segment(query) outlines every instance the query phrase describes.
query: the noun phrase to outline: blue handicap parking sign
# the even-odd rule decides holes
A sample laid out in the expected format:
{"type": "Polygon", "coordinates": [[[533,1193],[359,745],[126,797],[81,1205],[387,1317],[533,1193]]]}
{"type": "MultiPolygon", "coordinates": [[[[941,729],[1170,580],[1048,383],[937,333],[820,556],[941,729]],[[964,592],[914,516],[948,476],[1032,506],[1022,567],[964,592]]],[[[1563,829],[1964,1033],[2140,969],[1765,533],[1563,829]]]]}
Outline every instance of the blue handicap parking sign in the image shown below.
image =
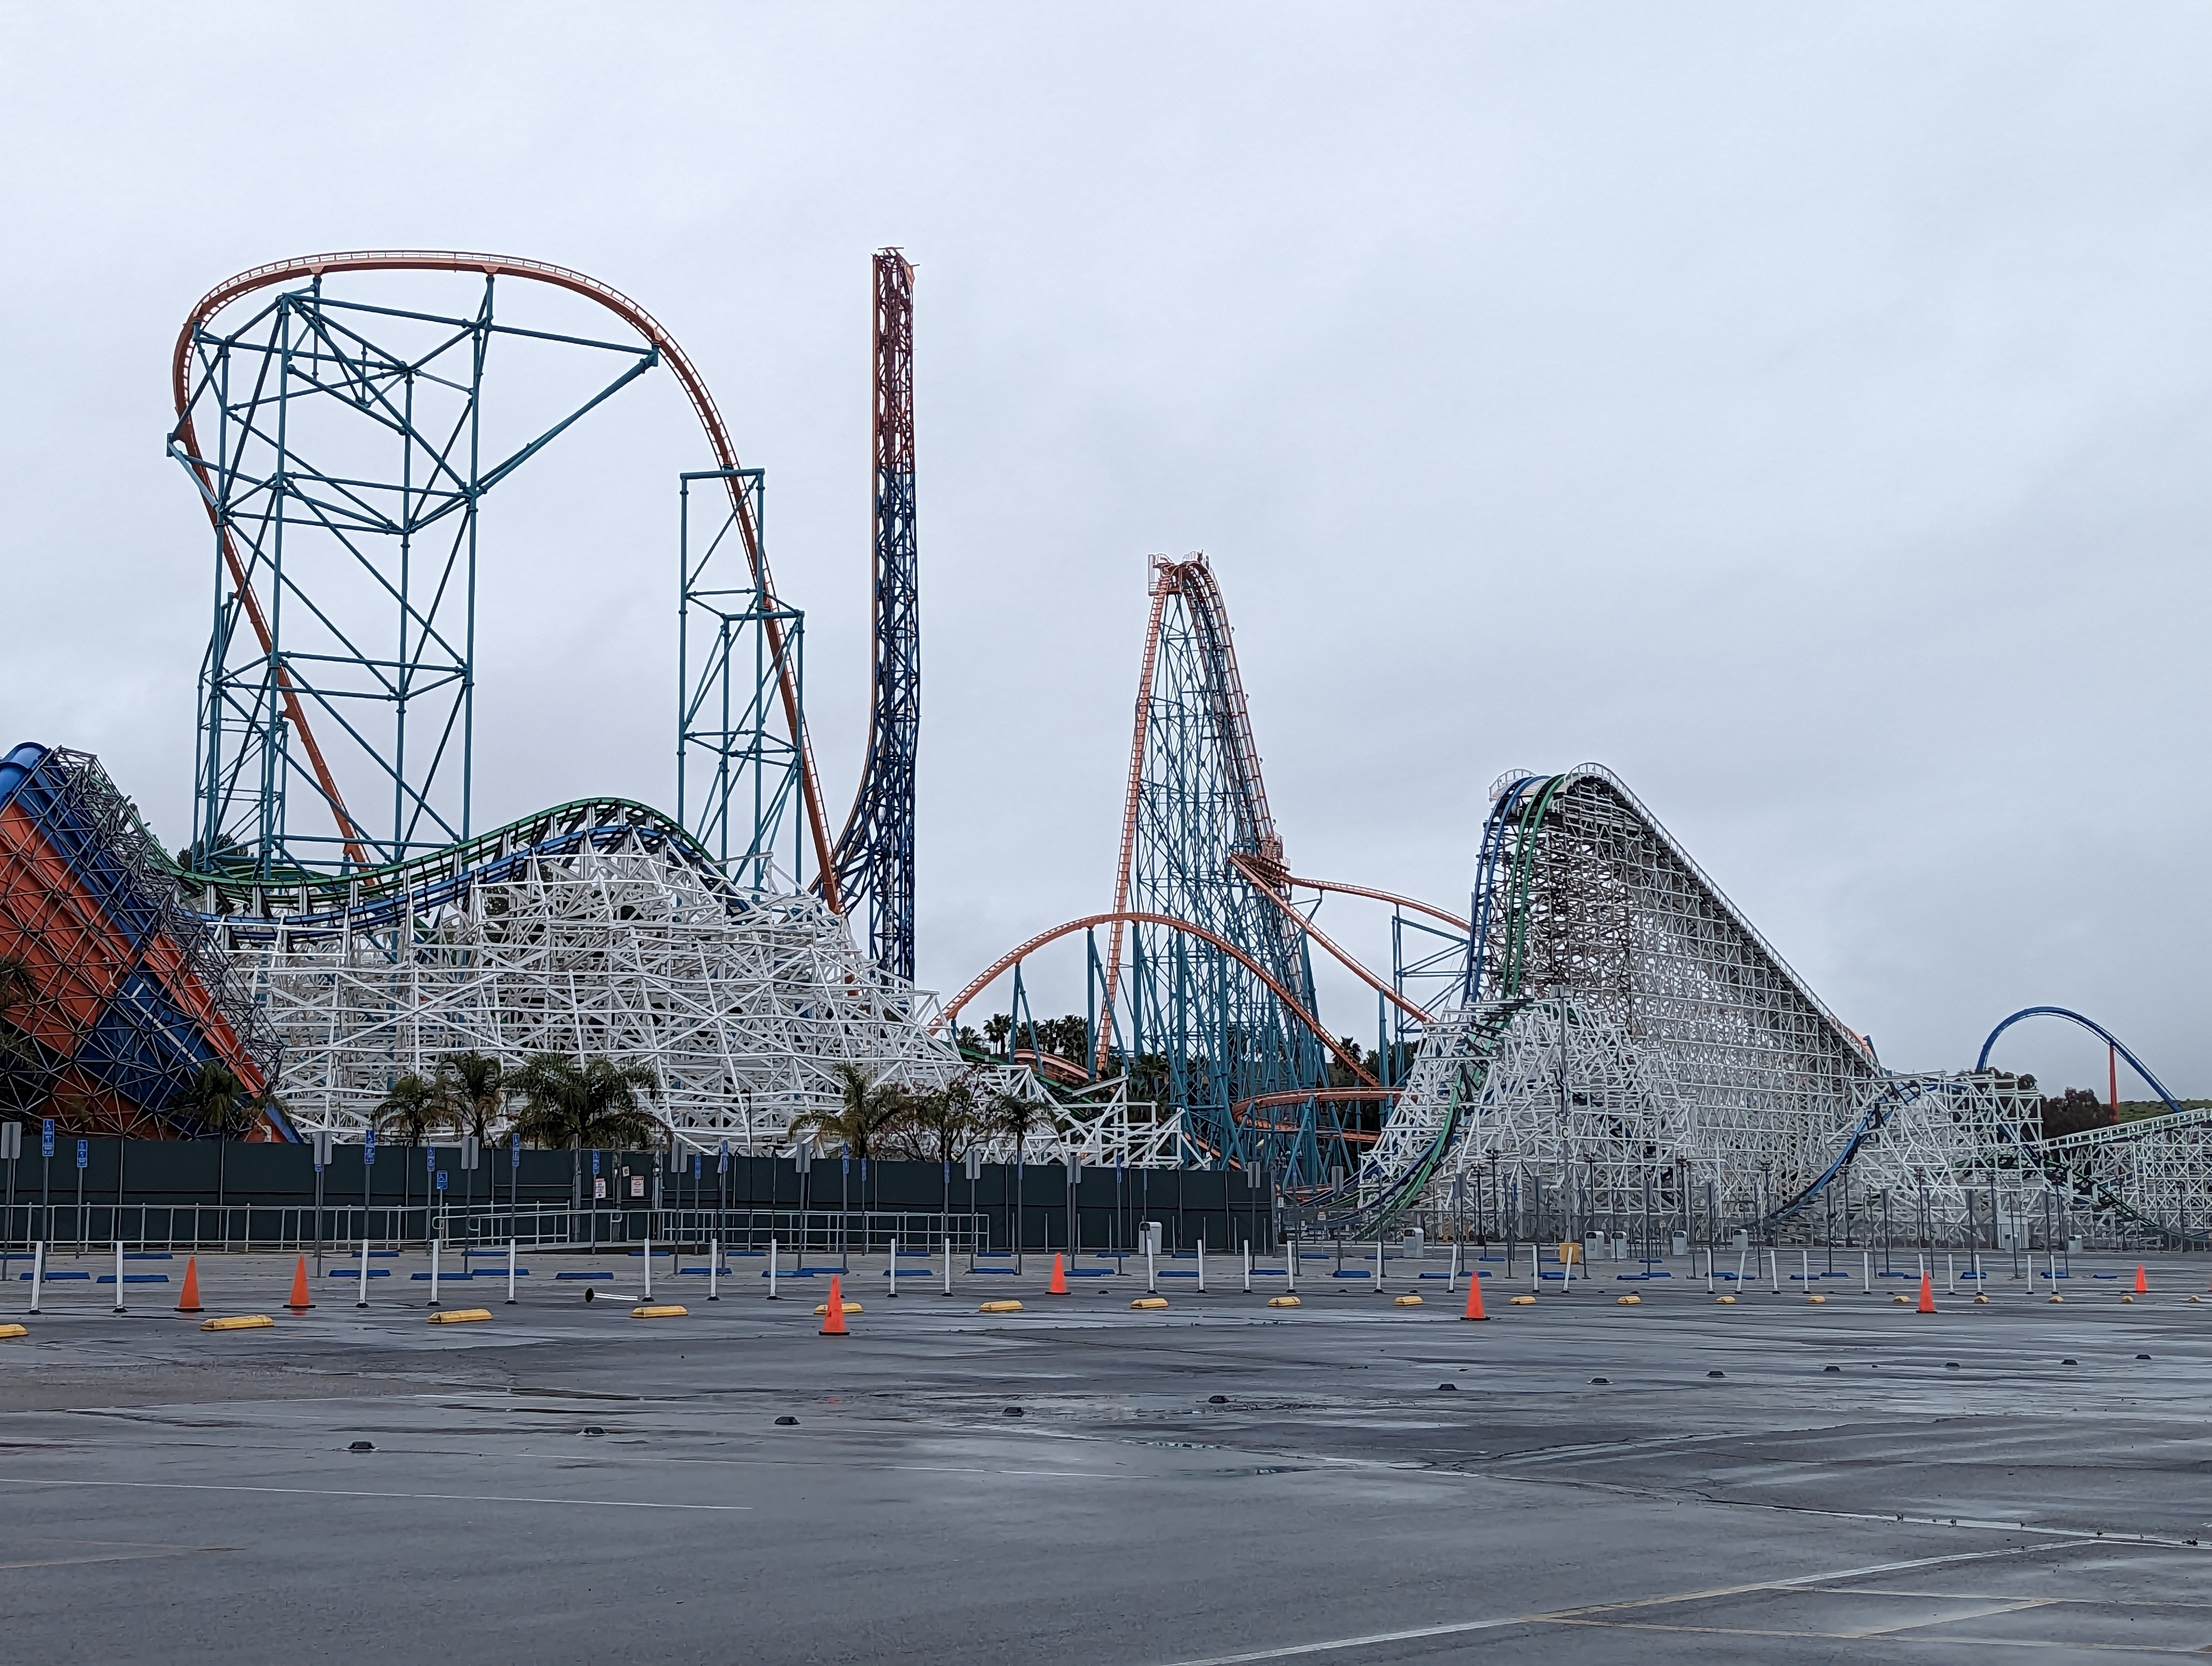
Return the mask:
{"type": "Polygon", "coordinates": [[[88,1166],[88,1140],[80,1139],[76,1140],[76,1165],[81,1170],[88,1166]]]}
{"type": "Polygon", "coordinates": [[[41,1156],[49,1159],[54,1155],[56,1124],[52,1118],[43,1120],[41,1132],[41,1156]]]}
{"type": "Polygon", "coordinates": [[[365,1128],[363,1141],[363,1161],[365,1166],[373,1166],[375,1152],[375,1135],[373,1128],[365,1128]]]}
{"type": "Polygon", "coordinates": [[[441,1193],[447,1189],[448,1174],[447,1170],[436,1170],[436,1189],[441,1193]]]}

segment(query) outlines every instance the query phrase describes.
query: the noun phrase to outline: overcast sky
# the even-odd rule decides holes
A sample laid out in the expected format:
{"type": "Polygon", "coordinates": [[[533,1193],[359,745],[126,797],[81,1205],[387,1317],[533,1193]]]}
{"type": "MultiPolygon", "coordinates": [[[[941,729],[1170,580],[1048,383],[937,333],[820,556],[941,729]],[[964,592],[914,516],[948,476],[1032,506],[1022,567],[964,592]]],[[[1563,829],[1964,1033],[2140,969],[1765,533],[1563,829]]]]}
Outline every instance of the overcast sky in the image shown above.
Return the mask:
{"type": "MultiPolygon", "coordinates": [[[[869,252],[896,242],[917,262],[919,489],[927,640],[919,935],[921,981],[945,991],[1030,932],[1109,903],[1150,552],[1206,551],[1224,584],[1276,813],[1297,870],[1461,903],[1492,778],[1595,759],[1620,772],[1824,998],[1899,1066],[1966,1066],[1997,1018],[2037,1001],[2077,1006],[2115,1027],[2180,1093],[2210,1093],[2203,643],[2212,415],[2212,15],[2198,5],[2030,5],[653,7],[0,5],[0,444],[11,508],[0,524],[0,730],[97,751],[173,846],[188,836],[194,680],[213,592],[206,522],[163,445],[170,343],[192,301],[233,271],[313,250],[403,246],[494,250],[581,267],[636,296],[683,341],[715,390],[744,461],[769,469],[770,546],[785,598],[806,610],[810,714],[836,817],[850,800],[866,721],[869,252]]],[[[478,824],[595,791],[672,802],[674,474],[708,461],[672,379],[638,384],[486,502],[478,824]]],[[[2000,1061],[2101,1088],[2102,1047],[2022,1030],[2000,1061]]],[[[1339,901],[1322,923],[1382,956],[1380,923],[1339,901]]],[[[1371,1001],[1331,982],[1329,1016],[1371,1034],[1371,1001]]],[[[1043,990],[1080,1005],[1074,962],[1043,990]]]]}

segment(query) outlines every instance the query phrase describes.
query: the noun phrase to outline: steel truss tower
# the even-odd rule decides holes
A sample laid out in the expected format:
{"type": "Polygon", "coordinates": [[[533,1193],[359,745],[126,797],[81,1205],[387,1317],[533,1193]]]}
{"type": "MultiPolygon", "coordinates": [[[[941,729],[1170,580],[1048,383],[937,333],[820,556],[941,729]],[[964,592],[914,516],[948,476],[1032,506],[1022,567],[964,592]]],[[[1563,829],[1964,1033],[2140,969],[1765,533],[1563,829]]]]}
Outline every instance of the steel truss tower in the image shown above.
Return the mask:
{"type": "Polygon", "coordinates": [[[233,329],[194,328],[190,395],[171,449],[205,490],[217,538],[218,607],[201,678],[194,859],[202,867],[248,864],[260,871],[393,860],[466,836],[470,829],[479,506],[484,496],[587,411],[659,362],[651,345],[552,337],[495,321],[495,277],[483,275],[476,307],[456,315],[339,298],[317,272],[297,288],[280,289],[233,329]],[[579,403],[494,447],[487,441],[482,398],[488,368],[518,349],[552,344],[608,359],[614,373],[579,403]],[[295,775],[304,775],[315,813],[297,800],[295,775]],[[338,776],[352,782],[350,801],[339,796],[338,776]]]}
{"type": "Polygon", "coordinates": [[[781,605],[751,578],[740,535],[748,521],[764,550],[764,473],[745,470],[688,472],[681,480],[677,820],[741,883],[763,891],[775,888],[779,877],[793,890],[799,886],[804,849],[799,814],[804,783],[803,754],[775,721],[778,694],[784,686],[803,690],[803,615],[781,605]],[[712,532],[695,537],[691,488],[694,481],[714,481],[735,492],[702,494],[710,510],[712,532]],[[780,848],[787,827],[790,848],[780,848]]]}
{"type": "Polygon", "coordinates": [[[1161,915],[1200,928],[1197,933],[1145,920],[1112,921],[1097,1048],[1133,1077],[1132,1094],[1184,1110],[1192,1137],[1214,1162],[1237,1164],[1312,1182],[1344,1155],[1340,1132],[1310,1093],[1330,1085],[1327,1052],[1310,1024],[1282,999],[1285,991],[1310,1015],[1316,1008],[1304,934],[1289,915],[1282,842],[1269,810],[1221,591],[1203,556],[1176,562],[1155,558],[1152,615],[1139,696],[1115,911],[1161,915]]]}
{"type": "Polygon", "coordinates": [[[874,256],[872,692],[869,748],[859,791],[837,846],[836,865],[848,910],[856,912],[866,900],[867,941],[874,961],[897,978],[911,980],[915,973],[915,775],[921,717],[921,663],[914,414],[913,268],[896,248],[884,248],[874,256]]]}
{"type": "Polygon", "coordinates": [[[177,421],[169,447],[200,490],[216,538],[216,614],[202,681],[192,866],[207,875],[279,879],[316,872],[368,870],[437,848],[470,832],[478,509],[483,496],[620,388],[659,364],[671,368],[702,424],[717,476],[725,481],[780,684],[776,696],[824,900],[839,910],[840,896],[784,623],[742,487],[743,472],[712,394],[681,347],[645,309],[598,278],[547,263],[478,252],[403,250],[331,252],[273,263],[226,279],[197,303],[179,337],[172,366],[177,421]],[[493,302],[518,282],[566,291],[616,315],[641,339],[613,342],[498,321],[493,302]],[[471,310],[434,311],[330,293],[329,280],[343,273],[457,273],[482,286],[471,310]],[[567,389],[535,414],[483,397],[494,367],[507,367],[504,386],[567,389]],[[233,304],[258,296],[242,324],[217,325],[233,304]]]}

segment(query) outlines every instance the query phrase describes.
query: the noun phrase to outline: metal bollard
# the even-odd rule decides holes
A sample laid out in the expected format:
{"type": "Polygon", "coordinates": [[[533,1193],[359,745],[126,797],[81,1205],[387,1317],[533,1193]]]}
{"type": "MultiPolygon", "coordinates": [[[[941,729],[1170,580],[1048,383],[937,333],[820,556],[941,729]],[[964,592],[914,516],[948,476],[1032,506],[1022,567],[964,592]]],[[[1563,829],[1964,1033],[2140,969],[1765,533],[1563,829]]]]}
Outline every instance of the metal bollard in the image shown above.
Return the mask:
{"type": "Polygon", "coordinates": [[[433,1239],[430,1243],[430,1292],[428,1304],[433,1310],[440,1306],[439,1295],[440,1267],[441,1240],[433,1239]]]}
{"type": "Polygon", "coordinates": [[[359,1288],[356,1307],[365,1309],[368,1305],[368,1296],[370,1259],[370,1240],[365,1236],[361,1242],[359,1288]]]}
{"type": "Polygon", "coordinates": [[[890,1240],[889,1298],[895,1298],[897,1294],[897,1269],[898,1240],[894,1237],[890,1240]]]}
{"type": "Polygon", "coordinates": [[[35,1316],[41,1312],[40,1304],[45,1260],[46,1243],[40,1240],[33,1247],[31,1298],[29,1313],[35,1316]]]}
{"type": "Polygon", "coordinates": [[[1248,1239],[1243,1241],[1243,1293],[1250,1293],[1252,1271],[1250,1246],[1248,1239]]]}
{"type": "Polygon", "coordinates": [[[1157,1276],[1153,1243],[1149,1232],[1146,1238],[1146,1256],[1148,1293],[1157,1293],[1157,1276]]]}
{"type": "Polygon", "coordinates": [[[1202,1234],[1197,1241],[1196,1252],[1196,1288],[1199,1294],[1205,1292],[1205,1243],[1202,1234]]]}
{"type": "Polygon", "coordinates": [[[708,1290],[708,1301],[718,1301],[718,1280],[720,1250],[719,1239],[710,1239],[708,1274],[709,1280],[708,1290]]]}
{"type": "Polygon", "coordinates": [[[518,1246],[516,1239],[510,1237],[507,1254],[507,1292],[506,1299],[507,1304],[516,1304],[516,1288],[518,1246]]]}
{"type": "Polygon", "coordinates": [[[124,1297],[124,1246],[119,1239],[114,1243],[114,1280],[116,1287],[113,1313],[119,1315],[125,1313],[124,1297]]]}
{"type": "Polygon", "coordinates": [[[651,1240],[648,1231],[644,1239],[644,1268],[643,1297],[644,1302],[650,1303],[653,1297],[652,1275],[652,1256],[651,1240]]]}
{"type": "Polygon", "coordinates": [[[776,1287],[779,1250],[777,1240],[771,1237],[769,1245],[769,1267],[768,1270],[769,1286],[768,1299],[774,1300],[778,1298],[776,1287]]]}

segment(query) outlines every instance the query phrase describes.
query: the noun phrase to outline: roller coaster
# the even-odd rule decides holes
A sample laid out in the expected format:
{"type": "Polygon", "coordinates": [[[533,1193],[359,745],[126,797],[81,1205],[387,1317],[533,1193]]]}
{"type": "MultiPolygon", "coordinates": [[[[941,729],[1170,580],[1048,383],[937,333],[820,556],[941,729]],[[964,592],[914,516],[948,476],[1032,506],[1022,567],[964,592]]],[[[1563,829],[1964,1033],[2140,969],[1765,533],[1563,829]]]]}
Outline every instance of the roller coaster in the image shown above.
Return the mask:
{"type": "Polygon", "coordinates": [[[1202,557],[1155,562],[1114,908],[1040,933],[989,966],[946,1005],[948,1023],[1001,976],[1013,977],[1008,1057],[1044,1055],[1022,978],[1029,958],[1065,939],[1085,942],[1087,1073],[1175,1107],[1206,1159],[1264,1168],[1276,1177],[1293,1229],[1313,1237],[1370,1237],[1397,1224],[1448,1237],[1825,1239],[1905,1233],[1930,1244],[2026,1246],[2074,1238],[2203,1243],[2212,1224],[2212,1112],[2185,1110],[2130,1051],[2118,1050],[2170,1107],[2166,1116],[2045,1139],[2039,1093],[1989,1065],[1996,1039],[2021,1018],[2053,1014],[2118,1041],[2080,1014],[2038,1007],[2000,1024],[1971,1072],[1899,1073],[1827,1007],[1622,781],[1599,766],[1500,779],[1483,830],[1468,918],[1376,888],[1293,878],[1268,805],[1219,585],[1202,557]],[[1309,955],[1317,945],[1377,994],[1377,1047],[1364,1057],[1319,1019],[1309,955]],[[1367,970],[1319,928],[1319,899],[1336,893],[1388,906],[1394,957],[1388,977],[1367,970]]]}
{"type": "Polygon", "coordinates": [[[696,1147],[784,1150],[794,1119],[838,1104],[841,1065],[922,1090],[955,1081],[1040,1112],[1004,1157],[1232,1166],[1269,1176],[1294,1233],[1341,1238],[1417,1225],[1440,1236],[1816,1238],[1904,1232],[1924,1243],[2027,1246],[2075,1237],[2212,1244],[2212,1112],[2185,1109],[2115,1036],[2075,1012],[2032,1007],[1996,1027],[1971,1071],[1901,1073],[1822,1002],[1624,782],[1598,766],[1503,776],[1493,787],[1465,913],[1373,885],[1299,877],[1270,804],[1222,583],[1204,556],[1152,558],[1116,864],[1102,909],[1035,933],[938,1006],[914,985],[915,770],[921,716],[911,264],[891,249],[874,258],[872,691],[867,751],[851,812],[832,838],[804,712],[804,613],[775,589],[765,544],[765,474],[742,465],[704,377],[652,314],[601,280],[539,261],[453,252],[355,251],[276,262],[226,279],[191,309],[173,352],[171,450],[204,508],[216,557],[216,619],[200,673],[192,835],[172,857],[91,757],[31,744],[0,766],[0,1092],[88,1132],[210,1134],[191,1085],[219,1064],[261,1108],[264,1137],[360,1136],[396,1078],[453,1053],[603,1055],[652,1065],[671,1140],[696,1147]],[[495,489],[663,367],[699,419],[707,466],[680,473],[675,812],[597,797],[481,830],[473,794],[479,545],[495,489]],[[2046,1137],[2040,1094],[1990,1064],[2001,1037],[2030,1018],[2076,1023],[2106,1041],[2167,1104],[2164,1116],[2046,1137]],[[1325,1024],[1314,976],[1317,952],[1374,995],[1372,1045],[1325,1024]],[[1085,1012],[1048,1023],[1031,1008],[1031,959],[1081,950],[1085,1012]],[[1326,904],[1383,912],[1391,962],[1370,970],[1321,926],[1326,904]],[[988,1043],[961,1019],[1003,981],[1006,1008],[988,1043]],[[611,315],[627,333],[605,337],[517,296],[611,315]]]}

